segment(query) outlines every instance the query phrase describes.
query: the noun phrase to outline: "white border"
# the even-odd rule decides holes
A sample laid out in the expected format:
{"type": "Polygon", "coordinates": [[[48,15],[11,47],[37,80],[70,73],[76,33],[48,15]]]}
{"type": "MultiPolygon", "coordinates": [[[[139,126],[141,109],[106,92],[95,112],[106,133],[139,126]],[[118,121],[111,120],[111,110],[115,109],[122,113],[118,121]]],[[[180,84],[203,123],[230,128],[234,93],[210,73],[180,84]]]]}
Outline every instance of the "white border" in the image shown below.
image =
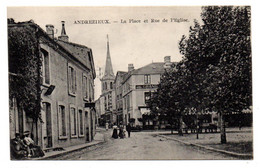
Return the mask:
{"type": "Polygon", "coordinates": [[[25,0],[21,1],[15,0],[1,2],[0,9],[0,25],[1,49],[2,53],[1,62],[1,69],[0,74],[2,78],[1,86],[2,90],[1,99],[2,110],[1,123],[2,131],[1,146],[1,162],[4,167],[35,167],[39,168],[48,166],[68,168],[73,166],[78,167],[105,167],[130,167],[147,167],[151,168],[166,167],[178,167],[178,166],[195,168],[208,167],[214,168],[225,167],[234,167],[238,168],[251,167],[259,167],[259,136],[258,132],[259,125],[259,115],[260,107],[258,102],[259,98],[259,90],[260,82],[256,74],[259,70],[259,48],[257,45],[257,40],[259,40],[259,23],[258,19],[260,15],[259,11],[258,0],[209,0],[205,1],[185,0],[175,2],[168,0],[163,1],[153,0],[148,1],[144,0],[126,0],[122,1],[116,0],[105,1],[99,0],[92,1],[86,0],[73,0],[63,1],[53,0],[37,1],[25,0]],[[58,162],[48,161],[37,161],[33,162],[23,161],[20,162],[10,161],[9,152],[9,128],[8,117],[8,82],[8,70],[7,33],[7,17],[6,15],[7,11],[6,6],[39,6],[45,6],[162,6],[175,5],[179,6],[182,5],[186,6],[213,5],[251,5],[252,9],[252,40],[253,70],[253,95],[254,99],[253,103],[254,113],[254,130],[258,129],[258,131],[254,131],[254,161],[125,161],[120,162],[116,161],[96,161],[92,162],[88,161],[62,161],[58,162]]]}

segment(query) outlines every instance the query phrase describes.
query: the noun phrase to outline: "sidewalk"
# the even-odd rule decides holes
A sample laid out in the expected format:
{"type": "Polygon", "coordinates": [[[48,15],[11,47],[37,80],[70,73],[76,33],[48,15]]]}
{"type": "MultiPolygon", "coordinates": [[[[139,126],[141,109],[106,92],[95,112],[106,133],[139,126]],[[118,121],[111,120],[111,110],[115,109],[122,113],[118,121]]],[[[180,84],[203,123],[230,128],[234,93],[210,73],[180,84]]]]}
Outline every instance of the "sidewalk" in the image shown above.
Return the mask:
{"type": "Polygon", "coordinates": [[[230,155],[244,159],[253,159],[253,132],[251,127],[247,127],[240,130],[237,128],[227,128],[226,131],[226,135],[227,143],[225,144],[221,144],[220,141],[220,133],[205,133],[199,134],[199,139],[196,138],[197,135],[193,133],[185,134],[182,136],[177,135],[177,133],[171,134],[170,133],[166,134],[159,134],[158,136],[171,140],[177,141],[186,145],[194,146],[205,149],[230,155]]]}
{"type": "Polygon", "coordinates": [[[57,151],[53,151],[45,152],[45,156],[43,157],[37,158],[33,158],[30,160],[44,160],[54,158],[65,154],[79,150],[92,146],[100,144],[105,142],[104,139],[104,133],[103,135],[101,129],[97,129],[96,134],[93,141],[92,141],[88,143],[72,146],[64,148],[63,149],[65,150],[57,151]]]}

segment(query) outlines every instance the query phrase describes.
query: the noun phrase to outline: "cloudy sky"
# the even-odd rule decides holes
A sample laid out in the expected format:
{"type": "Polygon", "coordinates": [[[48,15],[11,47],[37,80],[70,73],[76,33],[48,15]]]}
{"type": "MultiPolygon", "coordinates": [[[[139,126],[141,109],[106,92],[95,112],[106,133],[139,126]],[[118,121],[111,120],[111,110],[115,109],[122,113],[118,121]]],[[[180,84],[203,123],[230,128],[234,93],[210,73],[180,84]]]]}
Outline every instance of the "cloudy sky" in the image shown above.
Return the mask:
{"type": "MultiPolygon", "coordinates": [[[[45,30],[45,24],[52,24],[57,30],[55,36],[59,36],[61,31],[61,21],[65,21],[66,31],[70,42],[78,43],[92,48],[93,52],[95,66],[98,74],[99,67],[104,70],[106,55],[106,35],[109,34],[110,48],[110,52],[115,75],[118,70],[127,71],[127,67],[129,63],[133,63],[135,68],[139,68],[152,62],[162,62],[165,55],[166,56],[171,56],[171,61],[179,61],[181,58],[178,48],[178,43],[182,35],[188,35],[189,27],[193,25],[193,20],[196,19],[200,21],[200,17],[201,7],[197,6],[189,7],[178,7],[173,7],[11,7],[7,8],[7,18],[13,18],[16,22],[23,21],[27,21],[31,19],[45,30]],[[80,20],[109,20],[110,24],[75,24],[75,22],[80,20]],[[128,23],[131,19],[136,20],[140,20],[140,23],[128,23]],[[151,23],[152,19],[160,20],[160,23],[151,23]],[[185,22],[177,22],[176,19],[185,19],[185,22]],[[163,18],[169,21],[167,22],[162,22],[163,18]],[[125,20],[127,23],[121,23],[121,20],[125,20]],[[148,20],[148,23],[144,23],[144,20],[148,20]],[[175,19],[175,21],[171,21],[171,19],[175,19]]],[[[100,82],[98,78],[95,81],[95,97],[98,98],[100,94],[100,82]]]]}

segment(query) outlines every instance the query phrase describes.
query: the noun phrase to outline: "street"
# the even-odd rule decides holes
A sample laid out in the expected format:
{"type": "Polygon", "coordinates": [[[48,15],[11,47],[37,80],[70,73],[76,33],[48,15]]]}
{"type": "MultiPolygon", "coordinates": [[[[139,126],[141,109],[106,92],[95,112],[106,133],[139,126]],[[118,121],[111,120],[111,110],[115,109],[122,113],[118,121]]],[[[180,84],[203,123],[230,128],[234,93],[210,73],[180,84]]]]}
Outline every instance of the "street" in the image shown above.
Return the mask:
{"type": "Polygon", "coordinates": [[[58,157],[51,159],[54,160],[184,160],[191,160],[195,159],[210,160],[214,159],[219,160],[224,160],[237,159],[237,158],[218,153],[205,150],[194,147],[188,146],[175,141],[165,139],[157,136],[158,132],[132,132],[130,138],[118,139],[111,139],[112,130],[108,130],[110,131],[105,132],[105,143],[90,147],[58,157]]]}

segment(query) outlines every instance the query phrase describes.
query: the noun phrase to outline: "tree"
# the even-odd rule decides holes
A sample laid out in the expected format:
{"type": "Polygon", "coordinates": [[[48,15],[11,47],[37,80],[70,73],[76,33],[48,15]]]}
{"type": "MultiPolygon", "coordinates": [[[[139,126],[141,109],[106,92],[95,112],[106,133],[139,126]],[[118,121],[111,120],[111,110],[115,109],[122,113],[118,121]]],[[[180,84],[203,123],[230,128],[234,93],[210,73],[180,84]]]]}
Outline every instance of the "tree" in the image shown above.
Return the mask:
{"type": "Polygon", "coordinates": [[[176,65],[174,64],[171,69],[167,69],[161,77],[160,82],[156,91],[152,96],[148,104],[148,105],[151,110],[151,112],[157,115],[165,116],[171,126],[171,133],[173,133],[173,129],[177,124],[178,128],[179,135],[182,135],[182,127],[183,121],[182,119],[183,113],[186,107],[186,103],[188,102],[186,98],[189,98],[185,95],[186,93],[187,87],[186,83],[183,78],[184,74],[183,70],[185,70],[182,63],[180,63],[176,65]]]}
{"type": "MultiPolygon", "coordinates": [[[[39,55],[38,42],[36,31],[32,27],[28,26],[8,26],[8,39],[9,61],[9,95],[10,99],[12,98],[16,98],[19,107],[24,110],[27,116],[31,118],[36,122],[40,117],[40,96],[41,92],[40,87],[41,82],[40,79],[41,74],[40,71],[41,63],[41,59],[39,55]]],[[[8,24],[16,24],[13,19],[8,19],[8,24]]]]}
{"type": "Polygon", "coordinates": [[[190,73],[192,83],[189,93],[193,100],[191,105],[200,110],[213,109],[219,113],[221,117],[221,143],[226,143],[226,138],[224,126],[224,115],[233,111],[241,111],[252,104],[252,93],[251,70],[251,53],[250,30],[250,7],[232,7],[226,6],[222,7],[214,6],[204,7],[203,6],[201,15],[203,23],[201,27],[195,20],[195,26],[190,29],[190,33],[188,38],[183,37],[181,40],[179,45],[180,51],[184,56],[183,60],[189,73],[185,76],[188,78],[190,73]]]}

